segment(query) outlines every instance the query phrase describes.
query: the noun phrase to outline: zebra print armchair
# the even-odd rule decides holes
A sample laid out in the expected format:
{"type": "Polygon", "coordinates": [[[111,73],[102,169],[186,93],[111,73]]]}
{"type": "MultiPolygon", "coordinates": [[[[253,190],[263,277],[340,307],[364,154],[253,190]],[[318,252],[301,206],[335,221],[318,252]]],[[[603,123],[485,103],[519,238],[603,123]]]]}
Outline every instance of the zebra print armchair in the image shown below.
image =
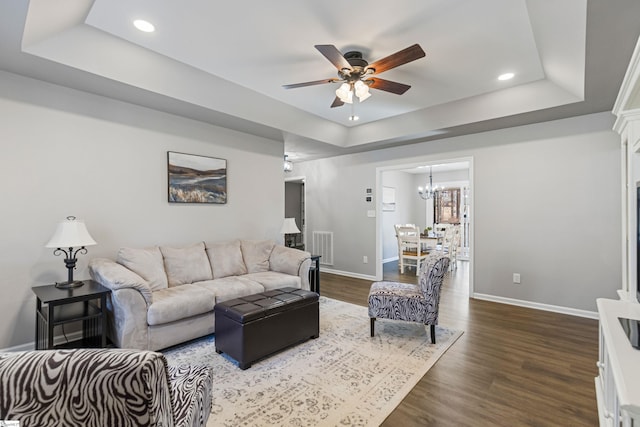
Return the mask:
{"type": "Polygon", "coordinates": [[[212,373],[210,367],[190,366],[178,367],[168,366],[165,357],[158,352],[112,349],[77,349],[21,352],[0,354],[0,420],[18,420],[21,426],[181,426],[205,426],[211,409],[212,373]]]}
{"type": "Polygon", "coordinates": [[[426,260],[419,278],[419,284],[417,285],[395,282],[383,281],[373,283],[370,289],[368,304],[368,311],[370,319],[371,338],[374,336],[376,318],[408,321],[421,323],[430,326],[431,343],[436,344],[435,326],[438,322],[438,313],[441,287],[450,262],[449,258],[440,252],[432,252],[426,260]]]}

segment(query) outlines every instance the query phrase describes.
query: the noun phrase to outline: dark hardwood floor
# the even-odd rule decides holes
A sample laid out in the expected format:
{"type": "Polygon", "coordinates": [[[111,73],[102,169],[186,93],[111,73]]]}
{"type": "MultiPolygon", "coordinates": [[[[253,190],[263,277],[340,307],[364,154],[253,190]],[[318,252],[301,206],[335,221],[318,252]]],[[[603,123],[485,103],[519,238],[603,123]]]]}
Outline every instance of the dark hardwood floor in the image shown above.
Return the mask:
{"type": "MultiPolygon", "coordinates": [[[[439,314],[439,325],[465,331],[462,336],[427,373],[411,392],[386,420],[384,426],[598,426],[598,420],[594,385],[594,378],[597,374],[596,362],[598,358],[598,322],[594,320],[468,298],[468,263],[459,261],[457,270],[451,273],[443,285],[439,314]]],[[[324,296],[366,306],[370,282],[321,272],[321,291],[324,296]]],[[[385,279],[417,284],[415,273],[407,270],[402,276],[397,272],[397,263],[387,263],[384,270],[385,279]]]]}

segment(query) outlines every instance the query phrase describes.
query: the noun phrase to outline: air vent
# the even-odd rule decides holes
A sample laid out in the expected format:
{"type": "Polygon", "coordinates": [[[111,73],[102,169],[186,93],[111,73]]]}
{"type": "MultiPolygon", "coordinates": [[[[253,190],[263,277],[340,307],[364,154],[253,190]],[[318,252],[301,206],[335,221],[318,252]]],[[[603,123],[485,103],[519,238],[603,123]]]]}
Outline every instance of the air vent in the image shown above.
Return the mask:
{"type": "Polygon", "coordinates": [[[312,244],[312,253],[315,255],[321,255],[320,264],[327,265],[333,265],[333,232],[323,231],[313,231],[312,236],[313,243],[312,244]]]}

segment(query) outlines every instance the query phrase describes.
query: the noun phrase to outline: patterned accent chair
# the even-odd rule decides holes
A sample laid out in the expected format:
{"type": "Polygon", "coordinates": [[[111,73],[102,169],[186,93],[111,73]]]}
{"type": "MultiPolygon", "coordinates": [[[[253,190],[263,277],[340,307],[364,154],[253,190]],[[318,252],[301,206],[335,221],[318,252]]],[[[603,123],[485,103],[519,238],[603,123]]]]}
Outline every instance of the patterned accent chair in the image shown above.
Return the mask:
{"type": "Polygon", "coordinates": [[[425,325],[430,325],[431,342],[436,344],[435,327],[438,323],[438,313],[441,287],[450,262],[448,257],[439,252],[434,252],[427,259],[419,279],[419,285],[385,281],[376,282],[371,285],[368,303],[368,309],[371,325],[371,336],[374,336],[376,318],[408,321],[421,323],[425,325]]]}
{"type": "Polygon", "coordinates": [[[18,420],[21,426],[163,426],[205,426],[211,409],[211,391],[213,380],[211,368],[202,366],[168,366],[163,354],[148,351],[109,349],[77,349],[21,352],[0,354],[0,420],[18,420]]]}

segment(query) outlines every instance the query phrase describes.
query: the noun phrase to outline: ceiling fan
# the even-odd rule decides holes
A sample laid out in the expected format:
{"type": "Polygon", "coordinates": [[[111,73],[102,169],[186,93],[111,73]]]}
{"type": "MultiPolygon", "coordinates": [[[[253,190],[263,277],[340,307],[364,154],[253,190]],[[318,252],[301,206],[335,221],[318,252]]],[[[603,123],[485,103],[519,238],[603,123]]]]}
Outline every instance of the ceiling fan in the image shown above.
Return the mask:
{"type": "Polygon", "coordinates": [[[342,106],[346,103],[351,103],[354,92],[361,102],[370,96],[369,88],[381,90],[400,95],[404,93],[412,86],[379,78],[376,75],[391,69],[424,57],[426,54],[417,43],[411,46],[370,64],[362,57],[362,53],[358,51],[347,52],[343,55],[334,45],[315,45],[316,49],[330,61],[338,70],[338,78],[331,78],[294,84],[282,85],[286,89],[290,89],[328,83],[344,82],[336,92],[336,97],[331,105],[331,108],[342,106]]]}

